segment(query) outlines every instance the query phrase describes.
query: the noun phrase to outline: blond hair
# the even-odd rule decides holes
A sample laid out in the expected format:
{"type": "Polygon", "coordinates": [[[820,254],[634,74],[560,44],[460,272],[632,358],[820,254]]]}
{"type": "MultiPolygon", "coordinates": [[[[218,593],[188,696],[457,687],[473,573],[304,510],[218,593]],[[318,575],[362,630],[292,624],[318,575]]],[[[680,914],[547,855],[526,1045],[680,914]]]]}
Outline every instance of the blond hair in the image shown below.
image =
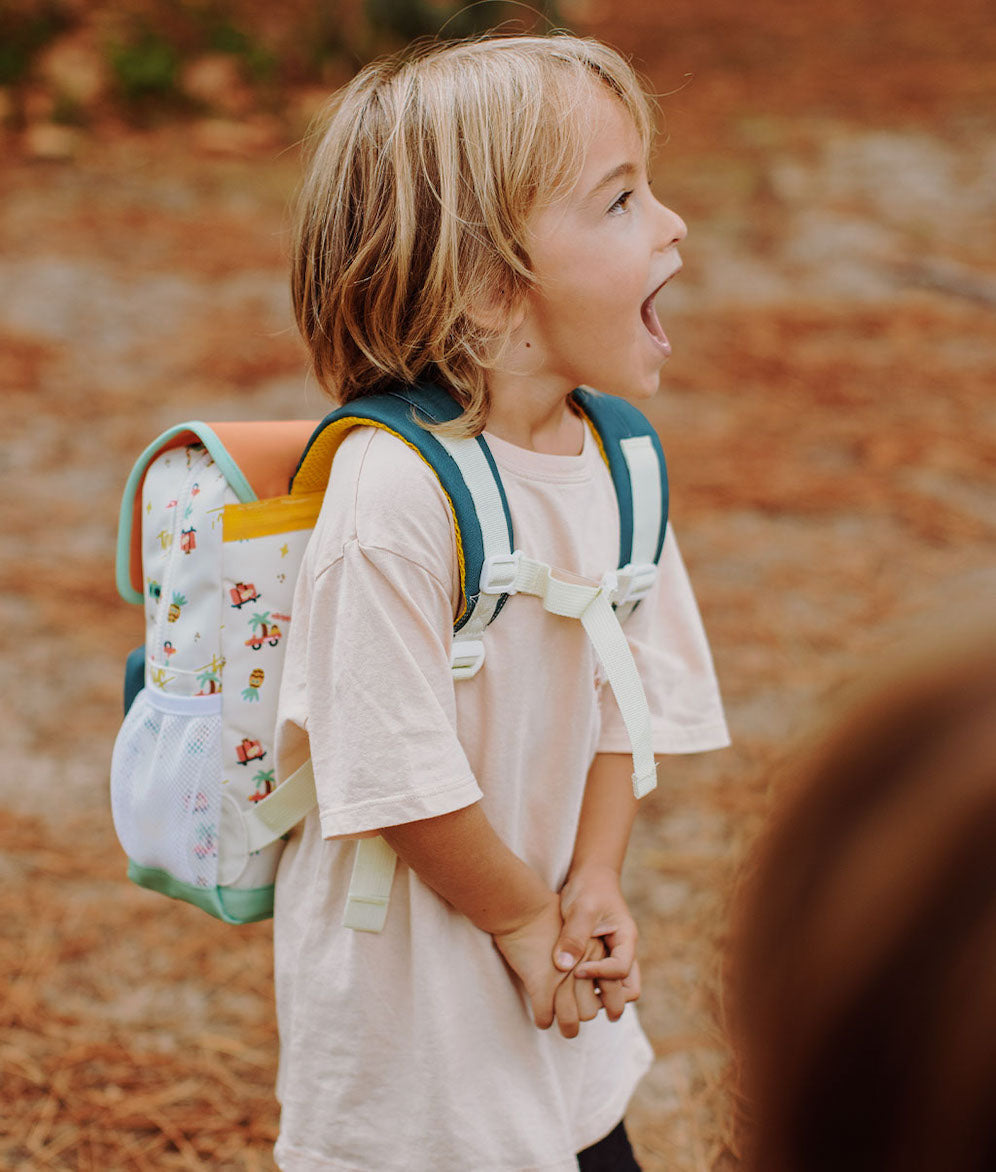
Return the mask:
{"type": "Polygon", "coordinates": [[[486,371],[505,335],[507,313],[534,279],[524,241],[528,214],[570,188],[583,163],[585,119],[596,78],[625,105],[648,152],[652,134],[651,104],[629,64],[617,52],[594,40],[555,34],[490,38],[426,47],[369,65],[332,98],[308,166],[297,207],[292,284],[295,314],[323,391],[338,404],[380,391],[393,382],[428,378],[447,386],[465,409],[457,425],[464,434],[478,434],[488,415],[486,371]]]}

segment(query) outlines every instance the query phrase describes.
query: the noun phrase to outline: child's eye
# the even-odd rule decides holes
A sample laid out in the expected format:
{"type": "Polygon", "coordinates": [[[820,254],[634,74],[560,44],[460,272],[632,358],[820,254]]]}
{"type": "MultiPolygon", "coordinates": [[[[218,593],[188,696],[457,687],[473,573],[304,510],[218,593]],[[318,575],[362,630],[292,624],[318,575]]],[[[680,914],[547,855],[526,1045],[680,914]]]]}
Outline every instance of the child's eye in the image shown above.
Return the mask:
{"type": "Polygon", "coordinates": [[[629,200],[633,194],[633,190],[627,190],[620,194],[620,195],[609,208],[609,214],[619,214],[625,211],[629,200]]]}

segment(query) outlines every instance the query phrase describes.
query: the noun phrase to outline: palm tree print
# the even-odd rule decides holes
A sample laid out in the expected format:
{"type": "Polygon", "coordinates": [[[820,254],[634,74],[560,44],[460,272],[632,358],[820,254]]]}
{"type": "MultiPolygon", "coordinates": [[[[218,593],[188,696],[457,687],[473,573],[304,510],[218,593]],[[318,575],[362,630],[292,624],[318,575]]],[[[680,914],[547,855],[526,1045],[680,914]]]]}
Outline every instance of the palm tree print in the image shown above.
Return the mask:
{"type": "Polygon", "coordinates": [[[248,797],[251,802],[258,802],[262,800],[273,791],[275,784],[275,772],[272,768],[268,770],[260,770],[254,775],[253,780],[256,786],[255,792],[248,797]]]}
{"type": "Polygon", "coordinates": [[[264,612],[253,612],[250,616],[249,621],[252,634],[260,633],[260,628],[262,628],[261,634],[265,637],[269,626],[271,622],[271,613],[268,611],[264,612]]]}
{"type": "Polygon", "coordinates": [[[212,665],[201,669],[197,677],[200,688],[198,695],[211,695],[222,691],[222,687],[221,678],[219,673],[212,665]]]}

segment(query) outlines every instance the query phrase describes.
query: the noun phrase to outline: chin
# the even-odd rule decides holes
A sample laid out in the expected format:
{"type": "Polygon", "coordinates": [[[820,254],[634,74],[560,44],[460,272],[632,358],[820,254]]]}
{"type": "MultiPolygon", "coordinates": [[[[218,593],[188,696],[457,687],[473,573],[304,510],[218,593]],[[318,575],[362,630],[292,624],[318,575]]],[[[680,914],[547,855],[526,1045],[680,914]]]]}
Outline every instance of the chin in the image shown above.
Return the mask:
{"type": "Polygon", "coordinates": [[[659,370],[656,374],[645,379],[631,384],[620,391],[625,397],[636,400],[649,400],[656,396],[660,389],[663,370],[659,370]]]}

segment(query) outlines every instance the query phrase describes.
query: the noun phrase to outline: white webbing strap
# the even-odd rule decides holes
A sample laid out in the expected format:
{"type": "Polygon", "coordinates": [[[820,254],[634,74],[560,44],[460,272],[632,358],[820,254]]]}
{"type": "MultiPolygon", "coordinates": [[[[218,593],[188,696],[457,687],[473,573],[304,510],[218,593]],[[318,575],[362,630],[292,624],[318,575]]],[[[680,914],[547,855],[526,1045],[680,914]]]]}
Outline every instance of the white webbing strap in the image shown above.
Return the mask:
{"type": "Polygon", "coordinates": [[[581,621],[601,661],[608,682],[616,699],[631,745],[634,768],[632,779],[634,795],[640,799],[655,788],[657,783],[657,769],[652,747],[652,729],[648,703],[630,647],[614,610],[608,593],[600,591],[581,615],[581,621]]]}
{"type": "Polygon", "coordinates": [[[621,439],[620,446],[630,474],[632,494],[633,524],[633,538],[630,561],[636,564],[654,563],[659,538],[663,504],[660,466],[657,452],[649,434],[621,439]]]}
{"type": "MultiPolygon", "coordinates": [[[[443,435],[436,435],[438,440],[457,464],[473,500],[482,534],[485,562],[494,557],[511,554],[508,523],[495,475],[479,442],[474,438],[453,439],[443,435]]],[[[460,655],[459,644],[477,643],[493,617],[500,596],[482,594],[477,597],[473,614],[458,634],[456,654],[460,655]]],[[[483,660],[483,652],[478,657],[474,671],[478,670],[483,660]]]]}
{"type": "Polygon", "coordinates": [[[256,803],[250,808],[241,811],[246,833],[247,850],[251,853],[263,849],[279,839],[301,820],[315,805],[317,801],[312,767],[310,758],[264,799],[256,803]]]}
{"type": "MultiPolygon", "coordinates": [[[[620,439],[620,447],[630,475],[633,521],[633,534],[629,565],[623,569],[644,569],[655,564],[663,507],[663,500],[660,459],[649,434],[620,439]]],[[[618,603],[616,613],[623,622],[632,612],[640,598],[634,595],[618,603]]]]}
{"type": "Polygon", "coordinates": [[[647,700],[631,650],[618,618],[612,607],[614,580],[598,585],[581,582],[570,582],[554,576],[549,566],[518,554],[514,578],[509,592],[525,593],[539,598],[547,611],[562,616],[580,619],[602,665],[607,680],[615,697],[630,740],[634,764],[633,787],[636,797],[642,797],[656,786],[656,767],[652,747],[651,721],[647,700]]]}
{"type": "Polygon", "coordinates": [[[397,858],[395,853],[381,836],[360,839],[357,843],[356,853],[342,925],[355,930],[374,932],[381,931],[385,923],[397,858]]]}
{"type": "MultiPolygon", "coordinates": [[[[397,857],[381,837],[359,839],[343,920],[345,926],[359,930],[379,932],[384,924],[397,857]]],[[[246,848],[250,853],[261,850],[278,840],[307,815],[317,802],[312,763],[309,759],[264,799],[241,813],[246,835],[246,848]]]]}

